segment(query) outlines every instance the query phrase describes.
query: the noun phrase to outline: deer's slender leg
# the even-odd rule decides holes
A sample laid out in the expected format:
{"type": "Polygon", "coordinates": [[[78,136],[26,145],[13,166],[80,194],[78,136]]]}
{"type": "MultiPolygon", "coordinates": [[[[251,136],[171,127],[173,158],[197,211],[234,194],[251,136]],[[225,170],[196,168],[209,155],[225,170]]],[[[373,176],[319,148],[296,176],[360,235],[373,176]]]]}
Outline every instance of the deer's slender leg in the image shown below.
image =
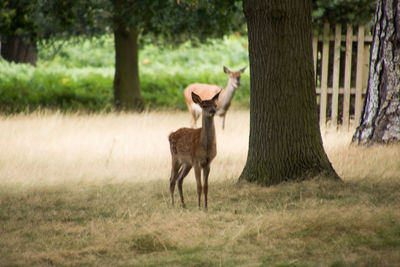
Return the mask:
{"type": "Polygon", "coordinates": [[[190,170],[192,166],[188,164],[183,164],[178,176],[177,180],[178,184],[178,188],[182,205],[182,207],[185,207],[184,201],[183,192],[182,186],[184,178],[186,177],[190,170]]]}
{"type": "Polygon", "coordinates": [[[191,127],[194,128],[196,127],[197,121],[202,112],[200,107],[196,104],[192,104],[191,108],[190,109],[191,114],[192,116],[191,127]]]}
{"type": "Polygon", "coordinates": [[[193,128],[195,128],[197,123],[195,122],[197,122],[197,118],[195,112],[196,114],[196,111],[192,111],[191,114],[192,115],[191,126],[193,128]]]}
{"type": "Polygon", "coordinates": [[[178,176],[180,167],[180,163],[175,159],[173,157],[172,164],[171,172],[170,183],[170,192],[172,204],[173,207],[174,205],[174,192],[175,188],[176,180],[178,176]]]}
{"type": "Polygon", "coordinates": [[[207,204],[208,186],[208,178],[210,171],[210,167],[209,165],[203,168],[203,187],[205,202],[205,209],[207,209],[207,204]]]}
{"type": "Polygon", "coordinates": [[[189,110],[191,114],[191,120],[190,124],[191,122],[191,127],[194,128],[196,127],[196,122],[197,120],[196,115],[194,110],[190,108],[189,110]]]}
{"type": "Polygon", "coordinates": [[[197,186],[198,204],[199,209],[201,206],[201,196],[202,192],[201,175],[201,169],[199,165],[197,164],[195,164],[194,167],[195,175],[197,186]]]}
{"type": "Polygon", "coordinates": [[[222,126],[222,130],[224,130],[225,124],[225,116],[227,115],[223,115],[222,117],[221,115],[222,126]]]}
{"type": "Polygon", "coordinates": [[[191,124],[191,128],[196,128],[196,123],[197,125],[196,120],[194,117],[195,116],[192,116],[191,124]]]}

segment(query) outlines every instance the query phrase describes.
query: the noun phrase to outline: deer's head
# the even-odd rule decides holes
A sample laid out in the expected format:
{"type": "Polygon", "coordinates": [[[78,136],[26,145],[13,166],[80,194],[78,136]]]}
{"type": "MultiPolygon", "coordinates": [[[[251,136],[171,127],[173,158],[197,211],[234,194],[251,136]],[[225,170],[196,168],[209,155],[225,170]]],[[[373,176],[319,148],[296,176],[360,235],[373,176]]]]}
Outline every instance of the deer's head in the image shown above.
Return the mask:
{"type": "Polygon", "coordinates": [[[215,115],[217,109],[217,105],[216,102],[218,99],[220,92],[219,92],[210,100],[205,100],[203,101],[198,95],[193,92],[192,93],[192,99],[194,103],[198,104],[201,108],[203,112],[203,116],[212,117],[215,115]]]}
{"type": "Polygon", "coordinates": [[[229,83],[233,85],[236,88],[240,86],[240,75],[245,71],[246,67],[243,68],[237,71],[232,71],[228,69],[228,68],[224,66],[223,69],[225,73],[229,75],[229,83]]]}

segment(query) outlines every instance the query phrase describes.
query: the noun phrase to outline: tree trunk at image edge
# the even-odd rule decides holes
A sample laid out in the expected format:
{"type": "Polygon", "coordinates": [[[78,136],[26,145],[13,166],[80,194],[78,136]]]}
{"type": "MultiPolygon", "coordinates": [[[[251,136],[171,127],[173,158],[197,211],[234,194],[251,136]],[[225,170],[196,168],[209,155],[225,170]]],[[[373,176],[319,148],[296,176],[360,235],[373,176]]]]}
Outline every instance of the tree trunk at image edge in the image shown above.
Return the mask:
{"type": "Polygon", "coordinates": [[[353,142],[360,144],[385,143],[396,142],[400,141],[400,0],[378,0],[377,5],[375,19],[373,42],[371,48],[370,66],[367,93],[363,111],[360,123],[353,137],[353,142]]]}
{"type": "Polygon", "coordinates": [[[276,184],[285,181],[299,181],[317,176],[332,178],[340,180],[330,163],[322,145],[322,140],[319,127],[313,71],[312,48],[311,1],[305,0],[257,0],[244,0],[243,5],[248,27],[250,70],[250,125],[249,148],[246,165],[239,179],[266,185],[276,184]]]}
{"type": "Polygon", "coordinates": [[[121,27],[114,32],[115,38],[115,51],[116,55],[114,85],[114,99],[115,107],[119,110],[128,110],[143,111],[143,103],[140,88],[138,65],[138,49],[137,40],[138,34],[135,29],[126,30],[121,27]]]}
{"type": "Polygon", "coordinates": [[[19,36],[8,36],[2,41],[1,46],[1,56],[9,62],[22,63],[29,63],[34,66],[36,66],[37,54],[37,50],[36,43],[25,39],[19,36]]]}

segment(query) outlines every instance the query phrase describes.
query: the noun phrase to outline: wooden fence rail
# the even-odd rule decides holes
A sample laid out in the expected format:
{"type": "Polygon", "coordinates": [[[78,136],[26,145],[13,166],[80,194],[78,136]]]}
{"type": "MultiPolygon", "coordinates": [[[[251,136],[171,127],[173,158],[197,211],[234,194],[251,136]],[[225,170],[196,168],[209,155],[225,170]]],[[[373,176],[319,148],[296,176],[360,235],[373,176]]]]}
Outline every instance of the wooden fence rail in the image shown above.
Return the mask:
{"type": "Polygon", "coordinates": [[[313,52],[315,80],[316,84],[317,102],[319,105],[319,116],[321,127],[325,128],[328,126],[337,128],[340,123],[344,129],[348,130],[351,122],[358,123],[361,116],[363,101],[367,86],[370,46],[372,41],[372,37],[370,33],[369,26],[360,25],[360,26],[347,25],[343,27],[339,24],[332,27],[325,23],[322,33],[315,34],[313,38],[313,52]]]}

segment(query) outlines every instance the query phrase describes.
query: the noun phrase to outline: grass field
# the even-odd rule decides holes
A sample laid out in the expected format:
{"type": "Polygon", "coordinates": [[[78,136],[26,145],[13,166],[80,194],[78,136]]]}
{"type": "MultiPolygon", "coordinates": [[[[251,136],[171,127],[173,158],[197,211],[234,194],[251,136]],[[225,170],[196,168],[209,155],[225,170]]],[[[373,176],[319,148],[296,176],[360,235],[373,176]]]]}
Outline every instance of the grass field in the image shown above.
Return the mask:
{"type": "Polygon", "coordinates": [[[218,154],[211,166],[208,213],[197,209],[194,176],[192,171],[185,181],[184,186],[187,208],[171,207],[168,186],[170,170],[170,159],[167,135],[178,128],[189,125],[190,114],[172,111],[132,114],[65,115],[47,112],[0,117],[0,266],[92,265],[101,266],[127,265],[132,266],[400,266],[400,146],[349,147],[350,132],[328,132],[323,135],[325,148],[331,161],[344,183],[316,180],[299,183],[287,183],[267,188],[249,184],[236,185],[236,181],[246,161],[249,111],[232,111],[227,115],[225,132],[220,131],[220,120],[216,117],[218,154]]]}

